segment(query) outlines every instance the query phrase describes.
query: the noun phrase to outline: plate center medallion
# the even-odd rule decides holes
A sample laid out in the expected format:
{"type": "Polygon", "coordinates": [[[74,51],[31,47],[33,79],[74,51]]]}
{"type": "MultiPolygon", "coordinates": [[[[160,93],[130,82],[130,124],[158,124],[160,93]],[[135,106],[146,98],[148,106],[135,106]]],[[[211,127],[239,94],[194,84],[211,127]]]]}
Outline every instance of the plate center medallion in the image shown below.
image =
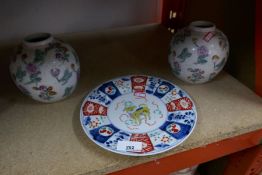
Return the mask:
{"type": "Polygon", "coordinates": [[[140,97],[134,96],[131,92],[130,94],[126,94],[119,97],[114,100],[110,105],[108,111],[108,116],[112,124],[116,127],[124,131],[134,133],[145,133],[154,130],[158,128],[166,121],[167,111],[165,104],[158,98],[152,95],[148,94],[144,97],[140,97]]]}

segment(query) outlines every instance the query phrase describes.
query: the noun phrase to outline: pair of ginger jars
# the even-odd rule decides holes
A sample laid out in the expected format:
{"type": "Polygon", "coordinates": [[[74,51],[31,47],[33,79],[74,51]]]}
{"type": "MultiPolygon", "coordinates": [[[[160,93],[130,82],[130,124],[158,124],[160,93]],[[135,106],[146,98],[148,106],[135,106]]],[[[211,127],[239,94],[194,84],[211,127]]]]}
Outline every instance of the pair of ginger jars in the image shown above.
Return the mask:
{"type": "MultiPolygon", "coordinates": [[[[38,101],[45,102],[53,102],[61,100],[71,95],[75,88],[78,82],[80,73],[80,64],[77,54],[71,46],[58,39],[54,38],[51,34],[47,33],[28,35],[17,49],[15,55],[11,61],[10,66],[10,74],[16,85],[23,93],[38,101]]],[[[178,31],[173,37],[170,43],[170,52],[168,58],[172,71],[176,77],[186,82],[195,84],[204,83],[214,78],[223,68],[227,60],[229,52],[229,44],[227,38],[213,23],[205,21],[195,21],[188,26],[178,31]]]]}

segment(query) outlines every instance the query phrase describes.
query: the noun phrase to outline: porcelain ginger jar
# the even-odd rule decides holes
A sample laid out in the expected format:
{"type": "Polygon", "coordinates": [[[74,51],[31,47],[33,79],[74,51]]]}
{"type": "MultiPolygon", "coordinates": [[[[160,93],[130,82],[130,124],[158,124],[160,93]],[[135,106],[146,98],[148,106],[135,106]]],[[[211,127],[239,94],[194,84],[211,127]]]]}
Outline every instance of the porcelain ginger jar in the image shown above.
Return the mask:
{"type": "Polygon", "coordinates": [[[17,87],[25,94],[29,96],[35,100],[43,102],[53,102],[64,99],[69,96],[73,92],[76,87],[79,78],[80,70],[80,65],[79,60],[76,53],[71,46],[59,40],[54,38],[51,34],[47,33],[40,33],[27,36],[22,43],[17,49],[16,53],[10,64],[10,73],[13,80],[17,87]]]}
{"type": "Polygon", "coordinates": [[[170,51],[168,59],[171,66],[173,72],[175,76],[184,81],[189,83],[196,84],[204,83],[209,81],[213,79],[223,68],[227,60],[229,53],[229,43],[227,37],[219,30],[216,27],[213,23],[206,21],[197,21],[190,23],[190,25],[178,31],[173,37],[170,44],[170,51]]]}

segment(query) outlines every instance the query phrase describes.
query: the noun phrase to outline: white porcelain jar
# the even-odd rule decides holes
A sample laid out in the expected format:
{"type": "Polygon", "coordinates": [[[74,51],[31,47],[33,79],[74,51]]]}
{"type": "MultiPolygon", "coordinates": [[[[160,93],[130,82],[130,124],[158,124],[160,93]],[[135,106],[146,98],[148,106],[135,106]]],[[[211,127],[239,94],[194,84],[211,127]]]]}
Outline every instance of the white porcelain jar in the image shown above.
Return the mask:
{"type": "Polygon", "coordinates": [[[27,36],[22,43],[17,49],[16,53],[10,64],[10,74],[16,85],[23,93],[29,96],[35,100],[43,102],[54,102],[65,98],[69,96],[74,90],[77,84],[79,78],[80,70],[80,65],[79,60],[76,53],[71,46],[59,40],[54,38],[51,34],[47,33],[40,33],[27,36]]]}
{"type": "Polygon", "coordinates": [[[170,44],[169,62],[171,66],[173,72],[175,76],[184,81],[195,84],[202,83],[209,81],[215,77],[223,68],[227,60],[229,53],[229,45],[227,37],[219,30],[216,27],[213,23],[206,21],[195,21],[188,26],[178,31],[173,37],[170,44]]]}

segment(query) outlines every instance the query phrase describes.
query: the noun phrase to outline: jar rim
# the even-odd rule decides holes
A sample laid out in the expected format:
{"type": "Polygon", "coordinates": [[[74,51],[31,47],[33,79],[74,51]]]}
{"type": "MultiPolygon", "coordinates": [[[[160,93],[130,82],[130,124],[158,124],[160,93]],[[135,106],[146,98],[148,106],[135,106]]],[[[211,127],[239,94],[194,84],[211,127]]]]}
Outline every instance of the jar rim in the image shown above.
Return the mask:
{"type": "Polygon", "coordinates": [[[28,47],[36,47],[45,45],[53,41],[53,36],[49,33],[35,33],[30,35],[29,35],[24,38],[23,40],[23,44],[28,47]]]}
{"type": "Polygon", "coordinates": [[[202,32],[208,32],[215,31],[216,27],[215,24],[209,21],[205,21],[201,20],[199,21],[195,21],[191,22],[189,26],[190,28],[191,29],[195,31],[202,32]]]}

